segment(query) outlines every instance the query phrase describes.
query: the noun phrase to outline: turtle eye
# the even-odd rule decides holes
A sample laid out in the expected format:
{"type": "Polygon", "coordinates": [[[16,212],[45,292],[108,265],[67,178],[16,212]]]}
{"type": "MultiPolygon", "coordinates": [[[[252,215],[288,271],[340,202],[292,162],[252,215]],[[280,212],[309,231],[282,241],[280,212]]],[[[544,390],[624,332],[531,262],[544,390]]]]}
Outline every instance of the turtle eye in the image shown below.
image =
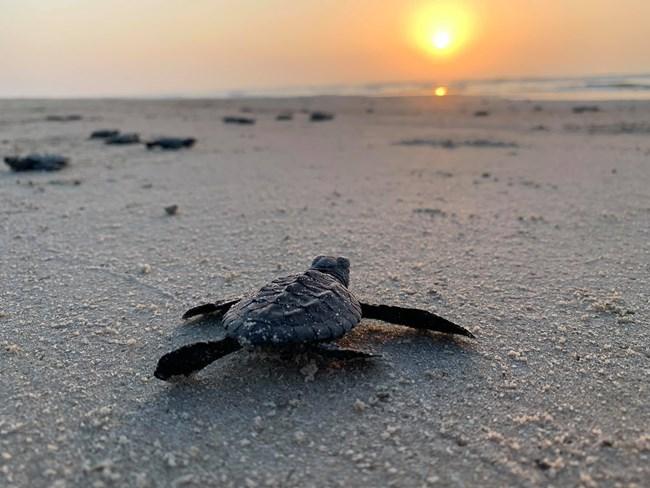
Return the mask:
{"type": "Polygon", "coordinates": [[[337,264],[344,267],[349,267],[350,263],[348,259],[344,257],[338,257],[337,260],[337,264]]]}

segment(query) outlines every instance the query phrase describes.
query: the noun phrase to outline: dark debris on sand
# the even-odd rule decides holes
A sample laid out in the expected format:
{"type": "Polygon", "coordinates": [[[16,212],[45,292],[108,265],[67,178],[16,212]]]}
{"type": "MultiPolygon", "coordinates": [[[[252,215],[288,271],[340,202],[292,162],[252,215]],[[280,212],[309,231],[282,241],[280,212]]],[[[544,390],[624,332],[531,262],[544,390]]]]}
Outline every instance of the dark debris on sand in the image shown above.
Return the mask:
{"type": "Polygon", "coordinates": [[[650,123],[640,122],[619,122],[621,123],[605,124],[591,124],[583,126],[575,124],[566,124],[563,128],[568,132],[585,132],[589,134],[626,135],[637,135],[650,134],[650,123]]]}
{"type": "Polygon", "coordinates": [[[179,207],[178,205],[174,204],[172,205],[171,205],[164,207],[166,214],[171,216],[177,214],[179,207]]]}
{"type": "Polygon", "coordinates": [[[77,121],[82,120],[83,116],[76,114],[71,114],[67,115],[49,115],[45,117],[45,120],[49,122],[66,122],[77,121]]]}
{"type": "Polygon", "coordinates": [[[443,210],[436,208],[428,208],[422,207],[424,208],[415,208],[413,211],[414,213],[419,214],[427,215],[431,217],[445,217],[448,215],[443,210]]]}
{"type": "Polygon", "coordinates": [[[251,117],[233,116],[227,116],[222,118],[223,123],[227,124],[250,125],[255,125],[256,119],[251,117]]]}
{"type": "Polygon", "coordinates": [[[578,106],[574,106],[572,109],[573,113],[579,114],[586,113],[593,113],[598,112],[600,111],[600,107],[596,105],[580,105],[578,106]]]}
{"type": "Polygon", "coordinates": [[[491,148],[515,148],[519,147],[516,143],[490,140],[486,139],[478,139],[455,141],[451,139],[427,139],[418,138],[414,139],[411,139],[399,141],[396,145],[415,146],[424,146],[441,147],[447,149],[454,149],[458,147],[491,148]]]}

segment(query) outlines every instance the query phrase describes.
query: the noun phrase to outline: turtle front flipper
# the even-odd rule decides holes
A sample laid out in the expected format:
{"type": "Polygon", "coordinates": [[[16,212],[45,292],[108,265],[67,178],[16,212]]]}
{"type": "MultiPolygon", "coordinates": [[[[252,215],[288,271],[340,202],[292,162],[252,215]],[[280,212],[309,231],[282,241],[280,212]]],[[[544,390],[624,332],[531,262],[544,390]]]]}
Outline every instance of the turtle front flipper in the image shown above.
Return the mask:
{"type": "Polygon", "coordinates": [[[435,331],[450,334],[456,334],[474,338],[475,336],[466,329],[430,312],[420,309],[383,305],[376,305],[361,303],[362,314],[362,318],[374,319],[386,322],[410,327],[420,329],[435,331]]]}
{"type": "Polygon", "coordinates": [[[204,304],[194,307],[185,312],[182,318],[187,319],[195,316],[209,314],[218,312],[221,315],[225,314],[230,308],[241,300],[241,297],[231,300],[227,300],[204,304]]]}
{"type": "Polygon", "coordinates": [[[239,350],[242,346],[235,340],[230,338],[226,338],[220,341],[203,342],[187,345],[164,355],[159,359],[154,375],[157,379],[168,380],[174,376],[182,375],[187,376],[202,369],[221,357],[239,350]]]}

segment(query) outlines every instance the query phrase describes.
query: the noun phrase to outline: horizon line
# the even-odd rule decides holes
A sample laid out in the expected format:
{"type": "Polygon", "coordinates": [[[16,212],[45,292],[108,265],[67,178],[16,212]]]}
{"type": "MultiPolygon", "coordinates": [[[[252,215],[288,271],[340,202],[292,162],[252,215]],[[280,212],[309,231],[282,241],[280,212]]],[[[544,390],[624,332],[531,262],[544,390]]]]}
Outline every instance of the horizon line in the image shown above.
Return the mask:
{"type": "Polygon", "coordinates": [[[42,94],[8,95],[0,94],[0,100],[69,100],[102,99],[227,99],[274,98],[301,98],[357,96],[362,97],[385,96],[405,96],[398,93],[382,93],[379,89],[392,87],[399,88],[424,88],[428,86],[434,87],[438,86],[457,87],[467,84],[521,82],[537,82],[592,80],[605,78],[650,77],[650,72],[645,72],[606,73],[562,76],[558,75],[530,76],[502,76],[458,79],[447,81],[429,79],[421,80],[371,81],[355,83],[338,83],[247,88],[233,88],[206,92],[198,91],[143,93],[116,94],[98,93],[79,95],[50,95],[42,94]],[[377,90],[377,96],[369,93],[335,93],[330,90],[358,90],[364,88],[368,90],[377,90]]]}

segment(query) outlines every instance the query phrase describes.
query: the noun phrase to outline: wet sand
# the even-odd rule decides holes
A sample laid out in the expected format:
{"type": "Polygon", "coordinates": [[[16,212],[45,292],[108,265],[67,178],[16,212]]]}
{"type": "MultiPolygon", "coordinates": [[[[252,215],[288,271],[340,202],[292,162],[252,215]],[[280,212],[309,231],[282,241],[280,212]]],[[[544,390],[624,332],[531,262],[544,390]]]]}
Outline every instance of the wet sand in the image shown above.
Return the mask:
{"type": "Polygon", "coordinates": [[[55,151],[71,159],[69,167],[57,173],[12,173],[5,165],[0,170],[0,483],[7,487],[154,486],[643,486],[650,476],[649,330],[650,214],[650,102],[598,102],[599,112],[574,112],[579,103],[507,101],[450,97],[397,99],[337,98],[153,101],[0,101],[0,155],[55,151]],[[183,324],[179,317],[189,306],[255,289],[276,276],[303,271],[318,254],[341,254],[351,258],[351,289],[364,300],[428,308],[468,328],[478,339],[452,338],[366,320],[341,343],[384,355],[371,363],[342,364],[306,354],[291,360],[243,350],[210,366],[189,381],[169,385],[151,376],[159,356],[180,344],[221,337],[219,325],[210,320],[183,324]],[[139,133],[143,139],[166,135],[198,138],[194,148],[175,152],[147,151],[143,145],[109,146],[87,137],[103,127],[139,133]],[[309,110],[335,112],[334,121],[309,122],[309,110]],[[243,115],[256,124],[224,125],[222,117],[243,115]],[[294,111],[293,120],[275,121],[277,114],[294,111]]]}

